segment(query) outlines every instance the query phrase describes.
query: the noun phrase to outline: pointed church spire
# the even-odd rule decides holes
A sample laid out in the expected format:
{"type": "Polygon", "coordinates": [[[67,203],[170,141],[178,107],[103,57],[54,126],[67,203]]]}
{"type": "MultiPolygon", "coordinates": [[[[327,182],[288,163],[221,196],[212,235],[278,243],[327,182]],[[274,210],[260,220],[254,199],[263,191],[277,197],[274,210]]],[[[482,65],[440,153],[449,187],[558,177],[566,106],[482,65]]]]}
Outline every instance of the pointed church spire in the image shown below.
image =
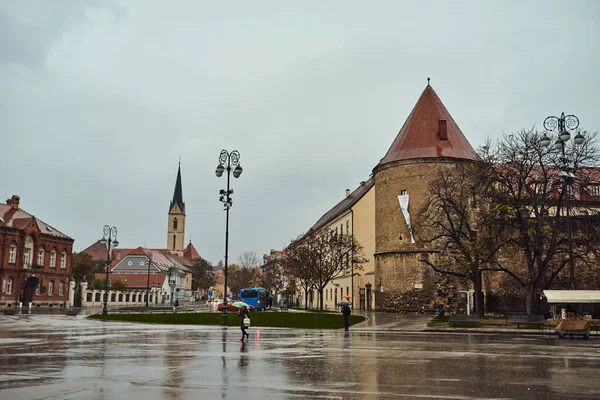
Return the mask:
{"type": "Polygon", "coordinates": [[[182,187],[181,178],[181,173],[180,160],[179,163],[176,181],[173,197],[170,206],[170,211],[172,210],[174,205],[177,204],[181,212],[185,214],[185,204],[183,201],[182,187]]]}
{"type": "Polygon", "coordinates": [[[401,160],[421,158],[453,158],[474,160],[480,158],[477,154],[431,86],[429,77],[428,83],[410,114],[386,154],[380,161],[378,166],[392,162],[401,160]]]}

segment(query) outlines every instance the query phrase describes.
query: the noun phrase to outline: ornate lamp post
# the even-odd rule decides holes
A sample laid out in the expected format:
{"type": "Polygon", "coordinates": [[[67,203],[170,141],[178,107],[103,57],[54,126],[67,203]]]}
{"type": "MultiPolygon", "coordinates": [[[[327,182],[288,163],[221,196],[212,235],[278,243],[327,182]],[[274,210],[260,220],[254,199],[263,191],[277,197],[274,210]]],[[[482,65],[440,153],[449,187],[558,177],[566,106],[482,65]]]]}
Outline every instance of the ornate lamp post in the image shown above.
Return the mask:
{"type": "Polygon", "coordinates": [[[229,211],[232,205],[232,201],[231,197],[233,191],[230,187],[230,176],[233,168],[233,176],[238,179],[243,170],[239,163],[240,153],[236,150],[229,152],[225,150],[222,150],[219,157],[219,163],[216,169],[215,173],[217,177],[221,177],[224,171],[227,171],[227,186],[226,190],[220,189],[220,200],[224,205],[226,213],[225,253],[224,280],[224,296],[222,320],[223,324],[227,324],[228,314],[227,306],[228,256],[228,237],[229,233],[228,229],[229,221],[229,211]]]}
{"type": "Polygon", "coordinates": [[[153,255],[151,251],[150,250],[147,254],[148,260],[147,279],[147,283],[146,302],[146,308],[150,307],[149,306],[149,302],[150,284],[150,270],[152,261],[152,257],[153,255]]]}
{"type": "Polygon", "coordinates": [[[105,225],[103,229],[103,237],[100,243],[107,244],[107,263],[106,268],[105,287],[105,291],[103,301],[103,305],[102,314],[107,316],[108,290],[108,286],[109,274],[111,255],[111,247],[117,247],[119,243],[117,239],[117,228],[113,226],[105,225]]]}
{"type": "MultiPolygon", "coordinates": [[[[570,280],[570,286],[571,290],[575,290],[575,271],[574,266],[571,221],[570,216],[571,212],[570,205],[570,200],[571,194],[570,187],[572,182],[575,177],[571,163],[572,160],[565,154],[566,143],[571,139],[571,132],[575,132],[579,126],[579,119],[574,115],[565,115],[563,111],[560,117],[550,116],[545,119],[543,124],[545,129],[550,132],[554,132],[558,134],[558,138],[554,143],[554,148],[561,151],[559,176],[563,177],[563,192],[565,196],[565,201],[567,228],[567,234],[569,258],[570,280]]],[[[576,146],[585,143],[585,137],[578,131],[573,140],[576,146]]],[[[540,142],[541,145],[546,147],[551,145],[552,141],[545,133],[540,142]]]]}

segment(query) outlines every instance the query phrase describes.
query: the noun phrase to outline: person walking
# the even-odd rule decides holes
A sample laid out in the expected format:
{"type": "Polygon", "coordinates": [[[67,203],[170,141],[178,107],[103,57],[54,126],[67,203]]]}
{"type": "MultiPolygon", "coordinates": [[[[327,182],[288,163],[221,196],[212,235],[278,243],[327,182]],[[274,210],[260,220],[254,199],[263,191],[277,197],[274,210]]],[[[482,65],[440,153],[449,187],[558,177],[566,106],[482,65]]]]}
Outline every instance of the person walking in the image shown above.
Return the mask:
{"type": "Polygon", "coordinates": [[[349,317],[351,313],[351,311],[350,307],[346,304],[342,306],[342,310],[341,310],[343,315],[344,325],[345,330],[348,331],[349,327],[349,317]]]}
{"type": "Polygon", "coordinates": [[[242,331],[241,341],[245,340],[244,339],[244,336],[249,339],[249,335],[246,331],[247,327],[244,321],[245,318],[249,318],[249,312],[246,306],[243,306],[238,313],[239,318],[240,316],[241,324],[241,333],[242,331]]]}

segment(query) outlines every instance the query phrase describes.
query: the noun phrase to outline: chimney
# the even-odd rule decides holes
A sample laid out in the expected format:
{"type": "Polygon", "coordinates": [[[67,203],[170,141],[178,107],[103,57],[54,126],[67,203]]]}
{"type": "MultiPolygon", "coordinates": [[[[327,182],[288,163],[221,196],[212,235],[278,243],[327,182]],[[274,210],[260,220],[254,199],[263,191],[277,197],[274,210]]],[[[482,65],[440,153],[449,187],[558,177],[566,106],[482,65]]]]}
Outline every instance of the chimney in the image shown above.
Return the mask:
{"type": "Polygon", "coordinates": [[[446,141],[448,140],[447,133],[447,121],[444,119],[439,119],[439,136],[440,140],[446,141]]]}
{"type": "Polygon", "coordinates": [[[346,199],[350,194],[351,193],[350,189],[346,189],[345,194],[346,192],[346,199]]]}
{"type": "Polygon", "coordinates": [[[12,209],[17,210],[18,210],[19,206],[20,198],[18,195],[13,195],[11,198],[6,200],[6,204],[9,205],[11,205],[12,209]]]}

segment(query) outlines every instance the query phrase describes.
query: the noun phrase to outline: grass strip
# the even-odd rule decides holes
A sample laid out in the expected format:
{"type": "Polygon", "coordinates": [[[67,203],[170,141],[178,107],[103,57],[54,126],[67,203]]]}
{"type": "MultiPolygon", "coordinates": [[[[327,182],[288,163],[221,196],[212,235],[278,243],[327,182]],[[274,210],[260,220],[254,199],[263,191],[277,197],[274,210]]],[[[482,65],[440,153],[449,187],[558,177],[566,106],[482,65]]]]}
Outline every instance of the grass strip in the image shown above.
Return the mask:
{"type": "MultiPolygon", "coordinates": [[[[274,327],[291,328],[314,329],[336,329],[343,328],[343,318],[341,314],[323,313],[316,313],[308,312],[304,313],[284,312],[257,312],[250,315],[251,323],[251,327],[274,327]]],[[[213,313],[157,314],[111,314],[105,315],[97,314],[89,316],[90,319],[113,321],[164,324],[214,325],[222,325],[221,319],[222,313],[213,313]]],[[[227,326],[241,326],[241,321],[236,313],[229,313],[227,326]]],[[[360,316],[350,315],[349,325],[353,325],[364,321],[366,317],[360,316]]]]}

